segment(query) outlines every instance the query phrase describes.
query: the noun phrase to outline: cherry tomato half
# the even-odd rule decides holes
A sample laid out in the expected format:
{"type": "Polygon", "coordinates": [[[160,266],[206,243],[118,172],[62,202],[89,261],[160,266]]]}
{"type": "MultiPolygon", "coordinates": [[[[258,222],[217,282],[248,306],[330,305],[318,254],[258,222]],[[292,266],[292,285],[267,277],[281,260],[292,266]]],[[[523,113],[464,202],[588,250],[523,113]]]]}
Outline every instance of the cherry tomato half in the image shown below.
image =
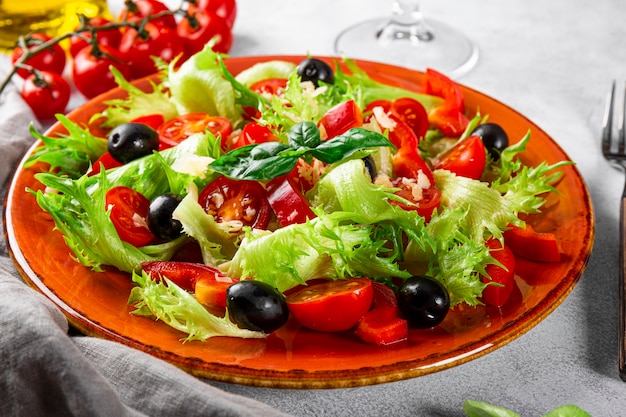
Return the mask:
{"type": "Polygon", "coordinates": [[[482,140],[477,136],[470,136],[457,144],[440,158],[436,164],[436,169],[444,169],[452,172],[457,175],[473,179],[480,179],[484,170],[486,161],[486,151],[482,140]]]}
{"type": "Polygon", "coordinates": [[[399,201],[389,200],[390,204],[398,206],[406,210],[413,210],[415,211],[428,222],[432,217],[433,212],[439,207],[441,198],[441,193],[437,187],[432,182],[429,187],[421,189],[419,193],[414,192],[414,187],[420,187],[411,180],[403,182],[403,178],[397,178],[392,181],[394,187],[401,188],[395,194],[415,204],[416,205],[409,205],[399,201]]]}
{"type": "Polygon", "coordinates": [[[221,136],[223,143],[230,134],[232,130],[230,122],[227,118],[220,116],[212,116],[205,113],[190,113],[178,116],[162,124],[157,130],[160,140],[171,146],[175,146],[193,134],[209,131],[215,136],[221,136]]]}
{"type": "Polygon", "coordinates": [[[391,104],[391,111],[407,124],[413,131],[419,140],[423,138],[428,130],[429,126],[428,115],[423,105],[415,99],[409,98],[401,98],[394,100],[391,104]]]}
{"type": "Polygon", "coordinates": [[[267,142],[277,141],[279,140],[274,134],[269,127],[265,126],[253,121],[245,125],[241,133],[235,141],[232,147],[233,149],[253,144],[257,144],[267,142]]]}
{"type": "MultiPolygon", "coordinates": [[[[53,72],[62,74],[66,64],[66,57],[65,52],[61,46],[57,43],[31,57],[23,63],[30,66],[38,70],[53,72]]],[[[44,33],[35,33],[26,38],[26,45],[29,51],[38,47],[52,38],[44,33]]],[[[19,60],[24,53],[23,48],[19,46],[12,51],[11,61],[13,65],[19,60]]],[[[31,72],[26,69],[21,68],[16,72],[23,78],[27,78],[31,72]]]]}
{"type": "Polygon", "coordinates": [[[244,226],[249,226],[255,228],[266,228],[269,222],[271,215],[271,208],[266,196],[266,191],[257,181],[233,180],[223,176],[208,184],[199,194],[199,202],[206,212],[214,216],[216,221],[221,222],[236,220],[241,221],[244,226]]]}
{"type": "Polygon", "coordinates": [[[259,94],[266,95],[275,95],[280,96],[284,91],[287,85],[288,80],[283,78],[271,78],[267,79],[261,80],[250,85],[249,89],[259,94]]]}
{"type": "Polygon", "coordinates": [[[110,218],[121,240],[138,247],[147,245],[154,240],[154,236],[148,227],[146,219],[149,211],[150,201],[140,193],[126,186],[117,186],[108,190],[105,197],[106,203],[106,209],[110,211],[110,218]]]}
{"type": "Polygon", "coordinates": [[[44,120],[47,119],[53,119],[56,113],[64,113],[70,97],[71,91],[69,83],[58,73],[45,71],[40,71],[39,76],[33,72],[24,82],[22,86],[21,95],[25,101],[33,111],[37,118],[44,120]]]}
{"type": "Polygon", "coordinates": [[[371,307],[374,295],[372,283],[369,278],[354,278],[343,280],[318,282],[304,287],[288,295],[286,300],[290,312],[299,323],[308,328],[319,331],[328,332],[338,332],[347,330],[355,326],[371,307]]]}

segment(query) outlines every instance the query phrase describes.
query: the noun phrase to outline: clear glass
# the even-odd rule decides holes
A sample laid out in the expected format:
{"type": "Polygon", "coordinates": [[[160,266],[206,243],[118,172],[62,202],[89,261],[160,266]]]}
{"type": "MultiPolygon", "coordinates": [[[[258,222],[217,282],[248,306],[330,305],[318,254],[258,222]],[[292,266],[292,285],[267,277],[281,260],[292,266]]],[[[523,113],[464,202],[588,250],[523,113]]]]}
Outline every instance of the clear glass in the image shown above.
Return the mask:
{"type": "Polygon", "coordinates": [[[427,68],[435,69],[453,78],[462,76],[474,67],[478,59],[478,47],[462,33],[443,22],[425,18],[420,8],[420,0],[394,0],[391,16],[362,22],[346,29],[340,33],[335,42],[335,53],[349,57],[382,62],[406,67],[423,71],[427,68]]]}

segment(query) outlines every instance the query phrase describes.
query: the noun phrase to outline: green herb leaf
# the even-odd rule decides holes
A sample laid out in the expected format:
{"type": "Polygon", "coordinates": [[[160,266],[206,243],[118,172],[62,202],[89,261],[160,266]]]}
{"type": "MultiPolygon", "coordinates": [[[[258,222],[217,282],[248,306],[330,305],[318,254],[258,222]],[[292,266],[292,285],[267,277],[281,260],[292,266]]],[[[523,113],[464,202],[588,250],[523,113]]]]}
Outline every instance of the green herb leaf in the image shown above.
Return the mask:
{"type": "Polygon", "coordinates": [[[290,129],[288,136],[289,145],[294,148],[315,148],[321,143],[320,132],[314,122],[303,122],[295,125],[290,129]]]}
{"type": "Polygon", "coordinates": [[[331,164],[342,160],[348,158],[358,151],[365,149],[379,147],[389,147],[393,146],[389,140],[379,133],[360,128],[353,128],[345,133],[322,143],[310,152],[311,156],[318,159],[323,162],[331,164]]]}

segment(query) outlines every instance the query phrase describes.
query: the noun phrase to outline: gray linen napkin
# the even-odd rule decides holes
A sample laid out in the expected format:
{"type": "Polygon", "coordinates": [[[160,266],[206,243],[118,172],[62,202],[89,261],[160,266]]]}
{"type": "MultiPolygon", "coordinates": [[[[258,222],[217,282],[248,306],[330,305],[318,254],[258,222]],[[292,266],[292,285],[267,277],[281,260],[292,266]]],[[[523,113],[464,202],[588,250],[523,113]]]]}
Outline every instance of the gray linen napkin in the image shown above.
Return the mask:
{"type": "MultiPolygon", "coordinates": [[[[62,313],[45,297],[27,286],[21,279],[8,255],[6,244],[3,239],[0,244],[0,416],[52,417],[57,416],[113,417],[136,416],[281,416],[285,415],[265,404],[219,390],[169,364],[144,353],[113,342],[92,337],[68,335],[68,324],[62,313]]],[[[35,118],[13,85],[0,96],[0,184],[2,188],[2,203],[11,176],[23,154],[34,141],[28,131],[28,125],[35,118]]],[[[5,78],[0,67],[0,79],[5,78]]]]}

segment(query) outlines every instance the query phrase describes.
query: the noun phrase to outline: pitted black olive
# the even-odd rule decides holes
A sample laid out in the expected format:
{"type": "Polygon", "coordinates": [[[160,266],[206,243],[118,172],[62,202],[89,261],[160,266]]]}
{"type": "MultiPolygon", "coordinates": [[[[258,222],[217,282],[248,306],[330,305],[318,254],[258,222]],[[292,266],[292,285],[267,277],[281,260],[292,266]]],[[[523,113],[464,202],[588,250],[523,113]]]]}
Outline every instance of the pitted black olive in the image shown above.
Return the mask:
{"type": "Polygon", "coordinates": [[[317,87],[320,81],[327,84],[334,84],[334,73],[331,67],[325,62],[316,58],[307,58],[299,64],[297,72],[302,81],[312,81],[317,87]]]}
{"type": "Polygon", "coordinates": [[[283,294],[273,287],[263,282],[251,280],[244,280],[231,285],[227,290],[227,307],[231,318],[239,327],[256,331],[261,331],[267,334],[271,333],[284,325],[289,317],[289,311],[283,294]]]}
{"type": "Polygon", "coordinates": [[[502,151],[509,145],[508,135],[500,125],[493,123],[484,123],[475,128],[471,133],[471,135],[475,135],[480,137],[485,147],[494,160],[498,160],[502,151]]]}
{"type": "Polygon", "coordinates": [[[125,123],[118,126],[111,131],[108,138],[108,151],[114,159],[124,164],[144,156],[149,155],[158,150],[159,144],[159,140],[158,133],[149,126],[141,123],[125,123]]]}
{"type": "Polygon", "coordinates": [[[147,219],[148,226],[154,235],[162,239],[173,239],[179,236],[182,231],[182,223],[171,216],[181,200],[179,196],[167,193],[157,197],[150,203],[147,219]]]}
{"type": "Polygon", "coordinates": [[[438,281],[430,277],[421,275],[408,278],[399,289],[397,297],[399,309],[411,326],[421,328],[430,328],[439,324],[446,316],[450,306],[450,300],[448,292],[444,286],[438,281]]]}

